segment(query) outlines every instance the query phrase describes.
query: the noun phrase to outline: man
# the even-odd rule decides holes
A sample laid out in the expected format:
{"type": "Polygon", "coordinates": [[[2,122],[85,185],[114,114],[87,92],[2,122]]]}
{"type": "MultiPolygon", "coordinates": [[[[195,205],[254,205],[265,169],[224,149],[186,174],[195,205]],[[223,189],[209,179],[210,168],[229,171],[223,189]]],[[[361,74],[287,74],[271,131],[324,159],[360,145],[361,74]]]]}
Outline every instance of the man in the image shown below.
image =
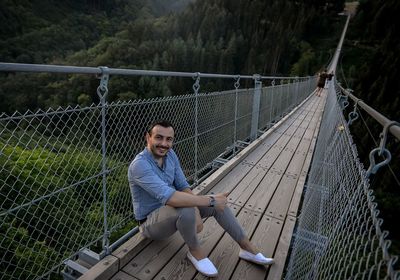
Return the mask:
{"type": "Polygon", "coordinates": [[[164,119],[151,124],[146,133],[146,148],[134,158],[128,169],[128,177],[132,196],[135,218],[138,222],[140,231],[145,237],[155,240],[166,239],[178,230],[189,249],[187,256],[199,272],[207,276],[213,277],[217,276],[218,272],[215,266],[207,257],[199,242],[197,235],[203,227],[202,218],[213,216],[217,221],[241,247],[239,257],[258,264],[273,264],[273,259],[265,257],[254,248],[241,226],[227,205],[227,193],[221,193],[210,196],[193,194],[185,178],[177,156],[172,149],[175,134],[173,125],[164,119]]]}

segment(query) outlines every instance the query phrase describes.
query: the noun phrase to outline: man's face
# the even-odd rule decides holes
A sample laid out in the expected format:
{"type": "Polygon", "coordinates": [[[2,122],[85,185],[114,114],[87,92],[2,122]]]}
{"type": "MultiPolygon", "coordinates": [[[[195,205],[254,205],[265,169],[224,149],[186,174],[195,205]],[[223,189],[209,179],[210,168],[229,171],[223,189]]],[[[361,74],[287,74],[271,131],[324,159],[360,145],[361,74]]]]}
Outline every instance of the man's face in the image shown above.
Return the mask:
{"type": "Polygon", "coordinates": [[[174,131],[172,127],[166,127],[168,128],[158,125],[156,125],[151,131],[151,132],[146,134],[147,147],[151,152],[156,159],[163,157],[164,157],[169,150],[172,146],[174,138],[174,131]]]}

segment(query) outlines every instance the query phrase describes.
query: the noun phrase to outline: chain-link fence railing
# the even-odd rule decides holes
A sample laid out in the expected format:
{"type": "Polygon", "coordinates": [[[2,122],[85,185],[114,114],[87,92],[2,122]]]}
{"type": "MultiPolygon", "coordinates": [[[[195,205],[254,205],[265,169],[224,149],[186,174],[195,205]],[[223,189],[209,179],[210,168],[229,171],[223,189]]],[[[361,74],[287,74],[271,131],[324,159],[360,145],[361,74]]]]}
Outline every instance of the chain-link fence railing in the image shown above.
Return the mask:
{"type": "Polygon", "coordinates": [[[394,269],[394,264],[398,257],[391,256],[388,252],[390,241],[385,239],[388,233],[381,230],[382,220],[378,218],[378,212],[365,170],[359,161],[357,151],[351,136],[334,88],[330,87],[327,101],[312,163],[305,189],[304,199],[301,208],[301,212],[295,232],[292,247],[285,279],[399,279],[400,275],[394,269]]]}
{"type": "Polygon", "coordinates": [[[264,128],[304,99],[309,94],[313,79],[302,79],[301,82],[263,88],[259,104],[254,103],[254,89],[240,89],[238,84],[230,91],[194,94],[128,102],[106,103],[107,88],[102,83],[99,88],[100,104],[84,108],[51,109],[44,111],[17,113],[10,116],[4,114],[0,115],[0,193],[1,201],[0,228],[0,248],[1,252],[0,279],[32,279],[56,276],[64,261],[75,257],[82,248],[109,252],[110,236],[126,225],[134,226],[131,201],[127,179],[127,168],[134,156],[144,148],[144,133],[147,125],[157,119],[168,119],[176,126],[176,142],[174,148],[180,158],[184,172],[191,182],[198,180],[214,159],[235,146],[235,141],[249,141],[254,113],[260,115],[256,128],[264,128]]]}

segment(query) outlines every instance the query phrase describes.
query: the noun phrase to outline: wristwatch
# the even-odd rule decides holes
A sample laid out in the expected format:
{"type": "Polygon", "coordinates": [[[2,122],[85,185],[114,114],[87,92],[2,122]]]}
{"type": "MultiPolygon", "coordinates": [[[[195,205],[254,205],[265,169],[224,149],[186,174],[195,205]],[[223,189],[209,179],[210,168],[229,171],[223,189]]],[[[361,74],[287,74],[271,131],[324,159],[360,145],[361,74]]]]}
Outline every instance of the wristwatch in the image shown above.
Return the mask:
{"type": "Polygon", "coordinates": [[[214,197],[215,196],[210,196],[209,195],[210,199],[209,207],[214,207],[216,205],[216,201],[214,197]]]}

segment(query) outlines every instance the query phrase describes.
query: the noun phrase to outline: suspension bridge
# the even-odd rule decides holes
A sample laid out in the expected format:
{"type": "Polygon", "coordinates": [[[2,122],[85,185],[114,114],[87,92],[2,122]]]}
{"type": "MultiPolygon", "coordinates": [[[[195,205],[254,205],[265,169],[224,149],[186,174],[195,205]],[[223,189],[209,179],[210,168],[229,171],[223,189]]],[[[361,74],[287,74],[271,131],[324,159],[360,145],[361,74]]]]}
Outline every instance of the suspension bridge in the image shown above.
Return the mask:
{"type": "MultiPolygon", "coordinates": [[[[227,192],[229,205],[253,242],[261,251],[275,259],[275,264],[266,267],[250,264],[238,258],[239,246],[211,219],[206,219],[200,239],[209,257],[219,269],[219,279],[399,279],[399,272],[393,268],[398,258],[389,253],[390,242],[383,231],[368,178],[390,159],[390,153],[385,147],[385,135],[391,133],[400,139],[399,125],[384,117],[340,86],[336,79],[327,85],[321,98],[314,94],[317,77],[275,77],[173,72],[120,69],[0,63],[0,71],[95,74],[101,81],[97,91],[101,103],[84,108],[72,107],[0,116],[0,163],[2,176],[1,197],[1,279],[51,279],[60,274],[66,279],[203,279],[185,257],[187,248],[178,233],[163,242],[144,239],[135,227],[121,237],[118,231],[133,221],[133,213],[126,175],[128,164],[143,147],[143,135],[146,125],[154,119],[165,118],[175,124],[178,133],[174,149],[180,157],[183,169],[196,194],[227,192]],[[194,78],[193,94],[127,102],[107,103],[108,79],[114,75],[194,78]],[[376,152],[384,155],[386,161],[372,164],[367,170],[361,165],[348,127],[357,117],[355,113],[347,120],[342,110],[350,100],[368,112],[382,124],[384,136],[376,152]],[[232,90],[208,93],[201,93],[201,82],[203,78],[232,79],[232,90]],[[254,88],[241,88],[240,82],[246,79],[254,80],[254,88]],[[95,246],[100,243],[102,247],[95,253],[95,246]]],[[[335,54],[328,69],[335,71],[348,23],[348,19],[335,54]]]]}

